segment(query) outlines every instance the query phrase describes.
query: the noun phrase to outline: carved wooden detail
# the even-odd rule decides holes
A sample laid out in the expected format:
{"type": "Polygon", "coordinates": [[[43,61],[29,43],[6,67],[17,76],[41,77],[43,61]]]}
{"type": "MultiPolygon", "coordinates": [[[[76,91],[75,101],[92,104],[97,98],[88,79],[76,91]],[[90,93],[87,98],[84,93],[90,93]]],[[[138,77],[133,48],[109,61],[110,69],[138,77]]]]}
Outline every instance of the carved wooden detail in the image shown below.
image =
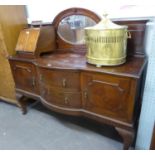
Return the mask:
{"type": "MultiPolygon", "coordinates": [[[[121,81],[121,80],[116,78],[114,81],[110,81],[108,82],[106,81],[106,77],[98,75],[85,74],[84,76],[83,74],[83,88],[82,88],[84,92],[83,99],[85,103],[85,107],[86,109],[99,114],[103,114],[109,116],[118,117],[118,119],[124,119],[128,117],[127,114],[127,106],[128,106],[127,102],[130,85],[130,81],[129,80],[125,80],[121,81]],[[85,77],[86,79],[87,82],[85,82],[85,77]]],[[[109,75],[108,79],[112,78],[109,75]]]]}
{"type": "Polygon", "coordinates": [[[37,82],[38,83],[36,75],[37,73],[36,74],[36,69],[34,65],[30,63],[20,62],[16,62],[14,63],[15,62],[11,63],[11,67],[13,71],[13,75],[16,85],[17,88],[24,89],[24,90],[36,93],[38,93],[38,86],[37,82]]]}

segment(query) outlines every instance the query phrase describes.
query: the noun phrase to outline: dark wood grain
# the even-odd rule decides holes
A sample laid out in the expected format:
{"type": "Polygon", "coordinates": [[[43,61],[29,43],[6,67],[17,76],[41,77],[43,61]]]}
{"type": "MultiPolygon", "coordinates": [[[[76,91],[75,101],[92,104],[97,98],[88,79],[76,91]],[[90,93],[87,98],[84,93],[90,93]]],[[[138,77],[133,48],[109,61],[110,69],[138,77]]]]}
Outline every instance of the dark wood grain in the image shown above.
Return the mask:
{"type": "Polygon", "coordinates": [[[21,57],[25,54],[25,56],[29,56],[27,57],[32,58],[39,56],[41,53],[51,51],[55,49],[55,31],[53,27],[52,26],[44,25],[45,26],[36,27],[32,27],[24,29],[21,31],[17,42],[16,49],[16,50],[21,57]],[[29,54],[26,54],[27,53],[29,54]]]}
{"type": "Polygon", "coordinates": [[[131,36],[131,37],[132,38],[128,39],[127,46],[127,55],[145,55],[144,46],[145,45],[144,40],[146,26],[147,20],[140,20],[136,21],[113,21],[116,23],[122,25],[127,25],[128,27],[128,32],[130,32],[131,36]]]}
{"type": "Polygon", "coordinates": [[[76,71],[70,71],[66,72],[65,70],[60,70],[40,68],[39,71],[40,76],[40,80],[41,84],[51,87],[61,88],[69,91],[73,91],[75,90],[80,91],[80,72],[76,71]]]}
{"type": "Polygon", "coordinates": [[[31,63],[25,62],[16,61],[10,60],[11,69],[13,74],[14,79],[16,84],[16,88],[22,89],[26,91],[32,92],[36,94],[40,93],[39,92],[38,82],[36,70],[35,66],[31,63]]]}
{"type": "Polygon", "coordinates": [[[119,75],[126,76],[135,77],[139,78],[139,75],[141,75],[143,68],[146,64],[147,60],[145,57],[138,57],[136,56],[132,57],[128,57],[128,58],[125,64],[113,67],[107,66],[105,66],[98,68],[96,66],[88,64],[86,59],[85,55],[81,55],[76,53],[68,52],[56,52],[54,53],[45,55],[37,59],[36,60],[36,61],[40,67],[48,68],[67,69],[72,69],[83,70],[93,72],[99,72],[106,73],[114,75],[119,75]]]}
{"type": "MultiPolygon", "coordinates": [[[[85,45],[72,45],[67,43],[60,39],[56,33],[55,41],[56,43],[56,49],[48,53],[39,54],[42,52],[38,52],[38,57],[31,57],[26,52],[22,51],[15,56],[9,58],[16,85],[16,91],[25,96],[40,100],[43,105],[54,111],[68,115],[81,116],[86,117],[101,123],[105,123],[114,127],[121,136],[124,143],[124,149],[128,149],[131,145],[135,134],[135,124],[138,119],[140,106],[142,90],[141,84],[144,83],[145,78],[143,77],[147,62],[143,46],[146,21],[126,21],[120,22],[117,23],[128,25],[128,29],[131,30],[132,39],[128,43],[127,60],[125,64],[113,67],[104,66],[98,69],[96,66],[88,64],[85,56],[86,52],[85,45]]],[[[65,17],[76,14],[77,15],[85,15],[98,22],[100,21],[100,17],[91,11],[79,8],[72,8],[61,12],[61,13],[56,16],[52,25],[56,32],[59,22],[65,17]]]]}
{"type": "Polygon", "coordinates": [[[134,131],[126,130],[125,130],[121,128],[116,128],[118,127],[115,128],[122,137],[124,144],[123,149],[125,150],[129,149],[130,146],[133,140],[134,136],[134,131]]]}
{"type": "Polygon", "coordinates": [[[82,73],[81,77],[82,79],[82,95],[84,106],[83,108],[88,110],[89,111],[102,115],[108,116],[115,119],[130,123],[132,121],[132,117],[133,109],[132,110],[129,108],[133,107],[134,102],[129,101],[133,100],[131,94],[132,89],[131,88],[132,83],[131,79],[126,79],[124,78],[107,75],[102,74],[82,73]]]}

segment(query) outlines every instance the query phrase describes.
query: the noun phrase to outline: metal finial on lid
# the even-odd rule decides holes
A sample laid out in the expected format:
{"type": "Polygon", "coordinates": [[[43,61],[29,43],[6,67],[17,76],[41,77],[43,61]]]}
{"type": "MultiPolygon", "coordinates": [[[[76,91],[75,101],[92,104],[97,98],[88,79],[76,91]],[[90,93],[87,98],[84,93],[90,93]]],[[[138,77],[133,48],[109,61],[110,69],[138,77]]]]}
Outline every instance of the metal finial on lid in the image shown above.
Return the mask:
{"type": "Polygon", "coordinates": [[[107,12],[103,12],[103,17],[106,18],[107,18],[108,14],[107,12]]]}

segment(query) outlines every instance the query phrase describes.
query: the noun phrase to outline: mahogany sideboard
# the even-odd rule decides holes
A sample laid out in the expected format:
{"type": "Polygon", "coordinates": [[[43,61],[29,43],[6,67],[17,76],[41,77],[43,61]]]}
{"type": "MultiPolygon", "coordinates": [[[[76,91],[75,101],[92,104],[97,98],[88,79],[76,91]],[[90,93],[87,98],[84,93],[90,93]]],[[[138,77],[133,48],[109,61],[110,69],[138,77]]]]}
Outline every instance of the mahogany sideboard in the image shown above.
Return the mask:
{"type": "MultiPolygon", "coordinates": [[[[107,66],[99,68],[93,65],[88,64],[85,56],[86,52],[86,48],[85,44],[73,44],[60,37],[57,32],[58,31],[59,23],[68,16],[77,15],[87,16],[95,21],[96,23],[100,21],[100,17],[91,11],[80,8],[70,8],[59,13],[55,18],[53,22],[50,26],[54,30],[55,34],[50,37],[54,37],[55,42],[52,42],[55,49],[42,54],[39,51],[39,55],[36,53],[31,54],[30,52],[22,51],[18,51],[16,55],[9,58],[12,71],[16,86],[16,91],[24,96],[39,100],[45,106],[53,111],[69,115],[82,116],[89,118],[101,123],[105,123],[114,127],[118,132],[122,138],[124,143],[124,149],[128,149],[132,143],[135,136],[135,127],[139,116],[141,105],[141,100],[145,78],[145,72],[147,64],[147,59],[145,54],[143,45],[146,22],[146,20],[132,21],[115,21],[116,23],[127,25],[132,37],[128,40],[127,51],[127,60],[125,64],[111,67],[107,66]]],[[[26,112],[26,107],[21,102],[21,107],[24,113],[26,112]]]]}

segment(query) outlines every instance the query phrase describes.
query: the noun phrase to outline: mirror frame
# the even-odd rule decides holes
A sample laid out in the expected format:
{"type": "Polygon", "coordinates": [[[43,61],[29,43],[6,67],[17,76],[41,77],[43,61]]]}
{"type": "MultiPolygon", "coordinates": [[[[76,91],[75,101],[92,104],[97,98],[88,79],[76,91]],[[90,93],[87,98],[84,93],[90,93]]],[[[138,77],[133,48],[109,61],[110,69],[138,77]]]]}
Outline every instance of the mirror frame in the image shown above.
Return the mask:
{"type": "Polygon", "coordinates": [[[56,45],[57,49],[62,49],[62,50],[66,49],[71,50],[75,52],[81,53],[85,53],[86,52],[86,48],[85,44],[81,44],[75,45],[77,44],[71,44],[61,39],[57,33],[58,28],[59,24],[62,20],[63,19],[69,16],[74,15],[83,15],[88,17],[95,21],[97,24],[101,19],[102,18],[95,13],[89,10],[82,8],[70,8],[68,9],[67,9],[59,13],[54,19],[52,25],[54,26],[56,34],[56,45]]]}

